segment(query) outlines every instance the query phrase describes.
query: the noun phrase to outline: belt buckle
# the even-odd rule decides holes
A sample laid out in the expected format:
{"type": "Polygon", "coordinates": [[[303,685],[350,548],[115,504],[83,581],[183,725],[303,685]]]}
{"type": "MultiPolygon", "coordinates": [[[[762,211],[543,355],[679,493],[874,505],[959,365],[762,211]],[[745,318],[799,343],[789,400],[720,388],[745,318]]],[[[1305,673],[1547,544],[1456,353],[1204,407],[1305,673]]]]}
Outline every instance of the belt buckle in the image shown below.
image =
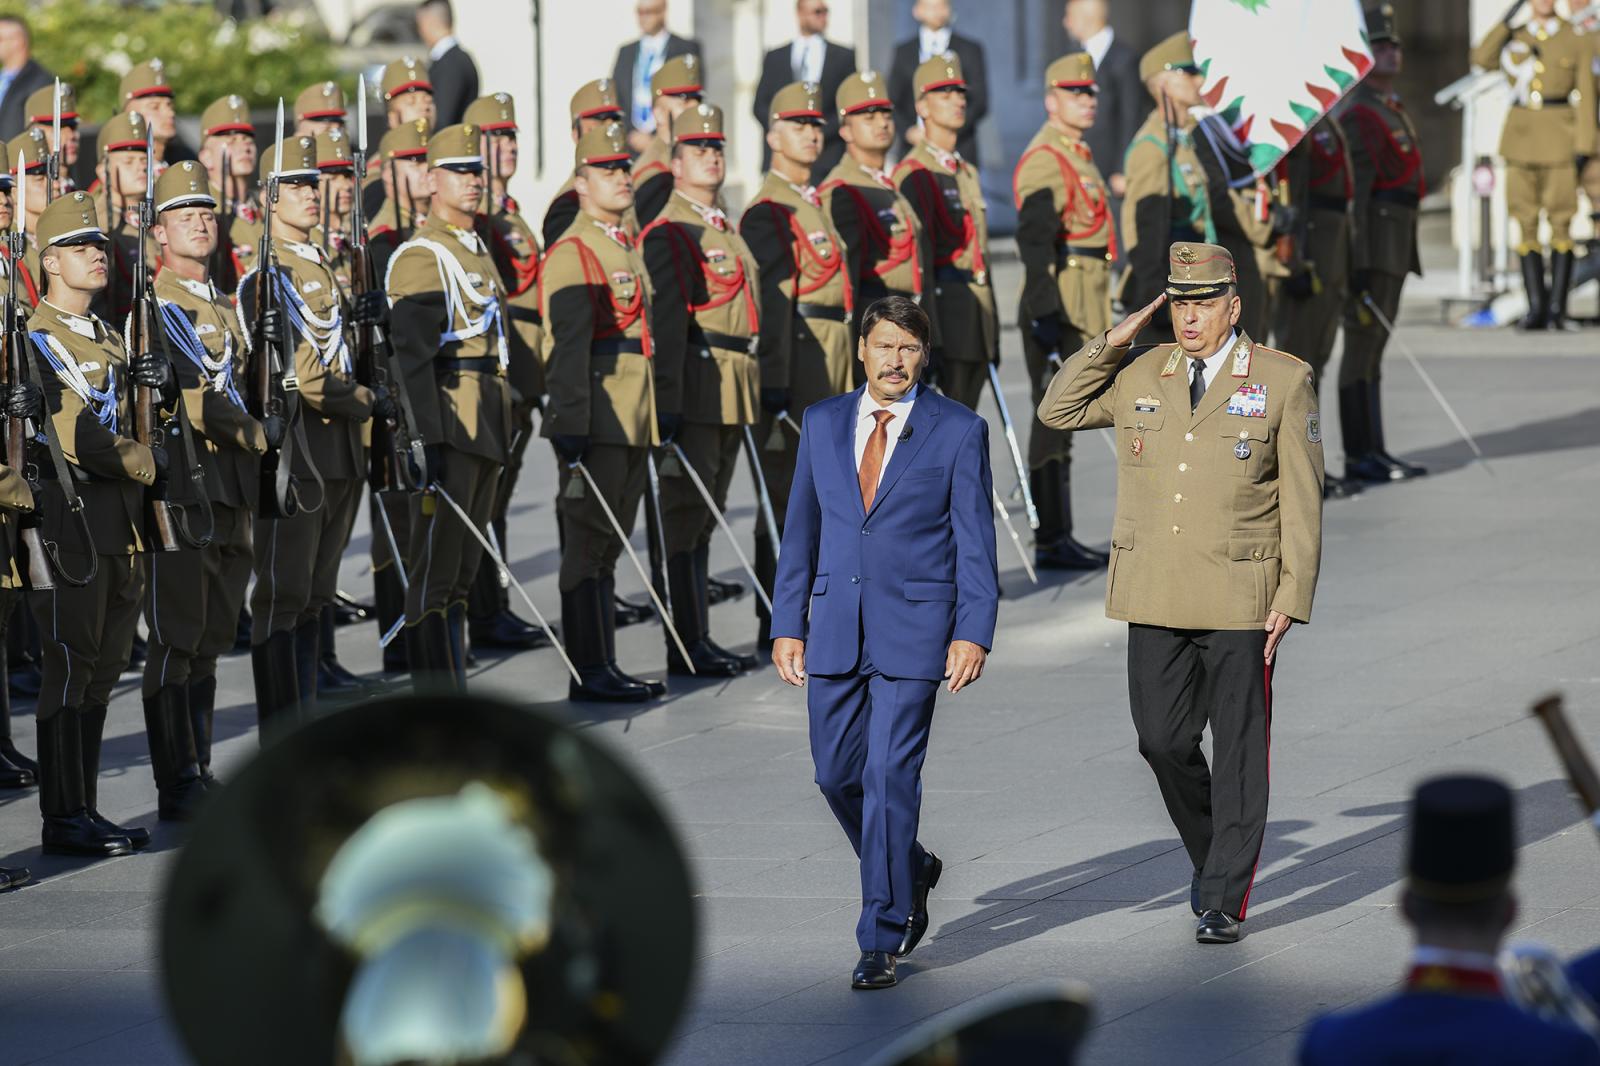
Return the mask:
{"type": "Polygon", "coordinates": [[[981,286],[987,284],[987,271],[979,270],[972,273],[973,282],[981,286]]]}

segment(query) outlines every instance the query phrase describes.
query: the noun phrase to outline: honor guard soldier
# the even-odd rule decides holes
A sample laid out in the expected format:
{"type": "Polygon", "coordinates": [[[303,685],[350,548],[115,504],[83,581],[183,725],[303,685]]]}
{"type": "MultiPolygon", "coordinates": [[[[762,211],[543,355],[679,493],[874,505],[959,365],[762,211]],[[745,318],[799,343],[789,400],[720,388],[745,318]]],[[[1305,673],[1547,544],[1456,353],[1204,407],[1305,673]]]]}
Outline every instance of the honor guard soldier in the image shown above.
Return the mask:
{"type": "Polygon", "coordinates": [[[658,445],[654,376],[649,330],[650,302],[644,264],[623,224],[632,202],[629,158],[620,122],[590,129],[576,144],[574,189],[581,207],[565,234],[547,249],[541,288],[541,310],[550,331],[546,372],[550,396],[542,426],[562,465],[558,505],[564,544],[561,562],[562,632],[568,653],[581,678],[568,686],[571,700],[636,703],[665,693],[664,684],[634,678],[620,671],[615,660],[615,567],[623,543],[596,494],[601,493],[625,536],[631,532],[645,487],[648,450],[658,445]],[[575,465],[581,461],[590,475],[586,479],[575,465]]]}
{"type": "Polygon", "coordinates": [[[71,174],[78,161],[80,144],[79,121],[75,89],[69,83],[59,82],[60,99],[59,108],[61,142],[58,146],[53,140],[57,114],[56,103],[57,84],[41,88],[29,96],[25,104],[25,126],[38,128],[46,137],[51,151],[59,153],[60,159],[56,195],[71,191],[76,187],[71,174]]]}
{"type": "MultiPolygon", "coordinates": [[[[140,115],[152,128],[158,176],[172,160],[168,159],[168,149],[177,136],[174,91],[168,81],[166,68],[162,60],[155,58],[135,66],[120,80],[119,93],[125,115],[140,115]]],[[[106,134],[102,129],[102,142],[106,134]]]]}
{"type": "Polygon", "coordinates": [[[1523,329],[1565,328],[1568,291],[1571,285],[1574,257],[1571,224],[1577,209],[1578,178],[1596,150],[1596,86],[1593,43],[1556,12],[1556,0],[1526,0],[1530,18],[1513,28],[1512,21],[1525,3],[1517,0],[1472,51],[1471,62],[1478,67],[1504,72],[1513,97],[1498,147],[1505,162],[1507,205],[1521,232],[1517,249],[1530,310],[1521,322],[1523,329]],[[1539,231],[1541,213],[1550,224],[1551,280],[1547,290],[1539,231]]]}
{"type": "Polygon", "coordinates": [[[154,281],[159,330],[163,333],[194,434],[212,516],[211,538],[203,547],[150,553],[145,621],[150,635],[143,682],[144,707],[161,819],[189,819],[209,782],[218,655],[231,650],[251,571],[251,519],[259,484],[259,458],[268,448],[262,425],[247,412],[241,390],[245,381],[247,341],[229,296],[212,282],[210,273],[218,240],[216,202],[205,170],[194,160],[173,164],[156,183],[152,235],[162,250],[161,268],[154,281]]]}
{"type": "Polygon", "coordinates": [[[163,403],[176,399],[176,385],[164,356],[145,352],[129,362],[121,336],[90,309],[107,279],[106,237],[89,194],[76,192],[58,198],[40,215],[38,235],[49,296],[34,311],[27,328],[63,466],[35,446],[42,480],[38,501],[43,541],[53,544],[54,588],[29,590],[29,604],[42,632],[53,635],[42,643],[43,682],[36,706],[44,851],[100,857],[126,854],[149,843],[148,830],[113,824],[97,811],[97,786],[102,738],[112,689],[128,662],[143,596],[145,490],[167,475],[167,455],[133,440],[133,385],[161,390],[163,403]],[[82,520],[74,519],[73,496],[82,506],[82,520]]]}
{"type": "MultiPolygon", "coordinates": [[[[0,145],[0,187],[5,190],[0,196],[0,233],[21,227],[26,236],[26,246],[22,261],[14,266],[9,245],[0,242],[1,281],[7,278],[12,269],[18,269],[18,296],[26,301],[29,309],[38,305],[41,295],[41,278],[35,239],[38,214],[34,212],[33,194],[39,194],[42,209],[44,198],[43,187],[47,178],[44,161],[23,167],[20,175],[13,161],[17,158],[6,145],[0,145]],[[29,218],[18,220],[15,215],[17,198],[16,184],[19,180],[31,182],[25,207],[29,218]]],[[[25,151],[30,150],[31,140],[18,146],[25,151]]],[[[14,145],[21,137],[12,139],[14,145]]]]}
{"type": "MultiPolygon", "coordinates": [[[[623,119],[624,113],[618,101],[615,82],[608,78],[601,78],[581,86],[569,101],[572,136],[575,143],[592,129],[601,128],[623,119]]],[[[569,177],[552,199],[541,226],[541,235],[547,249],[567,231],[578,211],[577,196],[574,187],[575,178],[569,177]]]]}
{"type": "MultiPolygon", "coordinates": [[[[19,568],[18,551],[19,523],[33,518],[35,501],[28,483],[17,468],[0,464],[0,666],[4,660],[5,631],[23,599],[26,585],[19,568]]],[[[21,789],[36,785],[40,772],[38,764],[17,750],[11,735],[9,684],[0,687],[0,789],[21,789]]],[[[8,417],[32,419],[37,426],[43,423],[42,393],[36,385],[24,383],[1,390],[8,417]]],[[[30,871],[20,867],[0,867],[0,891],[27,883],[31,878],[30,871]]]]}
{"type": "Polygon", "coordinates": [[[936,332],[940,346],[934,353],[932,367],[941,393],[974,410],[988,376],[988,364],[999,361],[998,326],[992,285],[987,270],[988,250],[986,212],[977,169],[956,152],[956,143],[966,124],[967,92],[959,58],[951,53],[932,57],[917,68],[913,80],[917,112],[922,122],[923,136],[894,170],[894,179],[916,211],[933,247],[936,332]]]}
{"type": "Polygon", "coordinates": [[[340,125],[316,134],[318,168],[322,176],[321,185],[322,215],[315,241],[326,253],[342,292],[348,297],[350,292],[351,254],[349,239],[350,214],[355,190],[354,162],[349,139],[340,125]]]}
{"type": "MultiPolygon", "coordinates": [[[[679,459],[686,459],[710,492],[713,505],[723,513],[747,427],[756,422],[760,382],[755,347],[759,323],[760,289],[754,257],[718,205],[726,171],[722,110],[702,103],[679,114],[671,126],[673,194],[639,239],[651,281],[651,332],[659,436],[668,450],[661,466],[660,497],[666,580],[675,626],[698,676],[734,676],[757,665],[755,658],[730,652],[714,642],[709,635],[709,545],[718,522],[679,459]]],[[[669,638],[668,673],[685,676],[691,672],[669,638]]]]}
{"type": "MultiPolygon", "coordinates": [[[[380,91],[385,102],[387,123],[390,130],[421,121],[431,130],[436,118],[432,86],[427,77],[426,66],[415,57],[405,56],[388,64],[383,70],[380,79],[380,91]]],[[[376,219],[380,214],[382,186],[373,181],[362,191],[364,215],[370,219],[376,219]]]]}
{"type": "MultiPolygon", "coordinates": [[[[542,407],[545,388],[543,361],[544,329],[540,314],[538,283],[542,258],[540,242],[507,189],[519,162],[518,133],[513,98],[507,93],[483,95],[465,109],[465,123],[476,126],[484,136],[489,210],[479,220],[479,232],[498,271],[508,319],[506,331],[510,351],[508,381],[512,390],[513,433],[499,482],[491,520],[495,541],[503,552],[509,552],[507,512],[533,432],[533,411],[542,407]]],[[[542,646],[547,641],[542,630],[516,616],[511,610],[508,588],[496,564],[486,556],[481,559],[468,599],[469,646],[486,649],[518,649],[542,646]]]]}
{"type": "Polygon", "coordinates": [[[408,239],[420,224],[428,203],[427,178],[427,161],[430,127],[425,121],[419,119],[388,130],[380,141],[378,152],[379,177],[376,182],[381,192],[379,213],[367,216],[374,270],[381,279],[389,258],[400,243],[408,239]]]}
{"type": "Polygon", "coordinates": [[[1297,1060],[1304,1066],[1362,1063],[1371,1066],[1402,1066],[1415,1063],[1484,1064],[1527,1062],[1550,1066],[1592,1066],[1600,1062],[1600,1044],[1575,1026],[1535,1015],[1508,999],[1496,957],[1506,933],[1519,918],[1513,885],[1516,839],[1513,796],[1503,783],[1489,778],[1465,775],[1433,778],[1417,788],[1411,805],[1402,916],[1416,938],[1412,961],[1403,989],[1367,1006],[1324,1016],[1306,1030],[1297,1060]]]}
{"type": "Polygon", "coordinates": [[[427,221],[390,259],[385,285],[392,308],[391,343],[416,422],[411,428],[424,441],[427,457],[424,491],[412,496],[406,570],[410,580],[406,598],[405,647],[416,683],[465,689],[466,601],[483,550],[468,528],[486,529],[494,510],[497,481],[511,441],[511,392],[507,379],[509,352],[503,295],[488,248],[474,227],[485,184],[478,127],[464,124],[443,128],[429,139],[427,158],[431,196],[427,221]]]}
{"type": "Polygon", "coordinates": [[[1392,8],[1385,6],[1365,12],[1369,39],[1373,52],[1373,68],[1352,92],[1341,118],[1352,161],[1352,208],[1354,236],[1350,283],[1344,318],[1344,342],[1339,381],[1340,415],[1346,454],[1346,476],[1365,482],[1403,480],[1426,474],[1424,467],[1401,460],[1387,452],[1381,408],[1381,359],[1390,335],[1366,302],[1373,302],[1390,325],[1396,321],[1406,274],[1422,274],[1417,236],[1420,200],[1424,190],[1424,169],[1416,130],[1393,87],[1403,62],[1402,43],[1395,28],[1392,8]]]}
{"type": "Polygon", "coordinates": [[[220,235],[209,280],[230,297],[236,289],[238,278],[253,267],[261,233],[261,215],[253,185],[258,163],[253,124],[247,102],[239,94],[229,94],[210,103],[201,116],[202,143],[197,157],[205,169],[217,204],[214,213],[220,235]]]}
{"type": "Polygon", "coordinates": [[[699,57],[691,53],[667,59],[651,77],[652,105],[655,117],[655,137],[633,163],[634,214],[641,228],[655,218],[672,194],[674,181],[670,166],[673,124],[678,115],[701,102],[703,98],[699,57]]]}
{"type": "MultiPolygon", "coordinates": [[[[794,82],[775,94],[768,118],[767,143],[772,153],[772,166],[740,222],[740,233],[756,260],[761,284],[758,352],[762,409],[756,433],[763,473],[781,536],[798,450],[798,428],[803,411],[814,402],[849,391],[854,381],[850,323],[854,298],[842,243],[809,176],[824,143],[820,88],[814,83],[794,82]]],[[[763,587],[770,589],[777,568],[764,513],[757,519],[755,569],[763,587]]],[[[768,617],[758,598],[759,648],[770,651],[768,617]]]]}
{"type": "MultiPolygon", "coordinates": [[[[1087,53],[1076,53],[1054,61],[1044,74],[1046,120],[1018,161],[1013,178],[1017,244],[1024,271],[1018,317],[1035,408],[1064,356],[1111,327],[1110,284],[1116,249],[1109,190],[1083,137],[1096,120],[1098,106],[1093,61],[1087,53]]],[[[1108,557],[1074,540],[1071,500],[1071,434],[1047,428],[1035,418],[1030,427],[1028,463],[1030,484],[1040,523],[1035,535],[1035,563],[1039,569],[1074,570],[1100,569],[1108,557]]]]}
{"type": "MultiPolygon", "coordinates": [[[[277,177],[278,200],[267,208],[272,212],[271,320],[259,328],[282,339],[282,349],[292,360],[297,400],[282,457],[300,483],[300,506],[291,517],[257,516],[253,525],[255,584],[251,597],[252,651],[259,719],[262,725],[313,705],[317,688],[322,610],[335,604],[339,564],[362,493],[367,468],[361,425],[373,414],[386,418],[392,400],[355,382],[348,339],[345,305],[325,254],[309,240],[320,219],[319,173],[314,138],[288,137],[282,143],[282,170],[273,171],[276,146],[268,147],[259,171],[263,190],[277,177]]],[[[239,320],[247,332],[257,330],[258,267],[241,279],[238,295],[239,320]]],[[[351,311],[357,326],[380,321],[386,310],[381,292],[351,311]]]]}
{"type": "Polygon", "coordinates": [[[934,346],[938,347],[937,318],[932,312],[933,267],[932,248],[912,206],[887,172],[887,154],[895,135],[892,104],[883,77],[870,69],[847,77],[835,96],[845,155],[818,189],[844,249],[856,307],[862,310],[876,300],[891,295],[905,296],[924,306],[935,329],[934,346]]]}
{"type": "Polygon", "coordinates": [[[1037,413],[1046,426],[1076,430],[1115,426],[1119,465],[1106,614],[1129,624],[1128,669],[1131,708],[1142,754],[1154,772],[1166,807],[1194,866],[1190,895],[1199,943],[1233,943],[1240,935],[1266,825],[1271,684],[1276,650],[1292,621],[1309,622],[1320,560],[1323,461],[1320,418],[1308,366],[1294,357],[1265,347],[1235,328],[1241,313],[1232,258],[1220,245],[1172,244],[1168,288],[1154,302],[1074,353],[1052,380],[1037,413]],[[1129,345],[1162,299],[1170,299],[1178,339],[1130,357],[1129,345]],[[1200,736],[1210,724],[1214,772],[1201,752],[1200,736]]]}
{"type": "MultiPolygon", "coordinates": [[[[109,241],[107,248],[109,283],[96,297],[96,313],[109,321],[123,323],[129,311],[134,292],[134,272],[139,259],[137,209],[147,190],[147,129],[145,116],[135,110],[115,115],[102,126],[99,136],[100,163],[97,167],[97,184],[92,190],[106,206],[105,219],[109,241]]],[[[159,254],[150,244],[148,261],[154,261],[159,254]]]]}
{"type": "Polygon", "coordinates": [[[294,103],[295,135],[316,137],[335,129],[344,132],[347,112],[343,89],[337,82],[329,80],[309,86],[299,94],[294,103]]]}
{"type": "MultiPolygon", "coordinates": [[[[1300,356],[1310,365],[1318,392],[1334,346],[1347,292],[1352,237],[1349,204],[1353,188],[1351,163],[1342,125],[1330,114],[1317,122],[1286,157],[1283,164],[1290,202],[1298,207],[1298,225],[1292,237],[1288,277],[1284,279],[1277,308],[1275,335],[1278,344],[1300,356]]],[[[1360,492],[1360,482],[1330,474],[1325,475],[1325,497],[1344,498],[1360,492]]]]}

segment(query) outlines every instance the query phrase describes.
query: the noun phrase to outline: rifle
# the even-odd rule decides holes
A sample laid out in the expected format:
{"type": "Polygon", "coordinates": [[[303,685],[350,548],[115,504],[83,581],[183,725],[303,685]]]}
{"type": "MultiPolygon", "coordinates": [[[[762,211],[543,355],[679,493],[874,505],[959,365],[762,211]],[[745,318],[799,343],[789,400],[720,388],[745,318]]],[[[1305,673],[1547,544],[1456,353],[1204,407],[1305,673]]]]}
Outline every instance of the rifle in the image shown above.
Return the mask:
{"type": "MultiPolygon", "coordinates": [[[[150,311],[151,294],[146,248],[146,235],[154,220],[154,186],[153,127],[146,122],[146,190],[138,205],[136,227],[137,247],[128,338],[129,349],[136,356],[152,350],[154,324],[150,311]]],[[[148,496],[149,519],[154,542],[160,551],[174,551],[181,547],[175,526],[172,508],[161,489],[148,496]]],[[[156,399],[150,386],[134,385],[135,439],[141,444],[153,448],[162,446],[162,436],[156,425],[156,399]]]]}
{"type": "MultiPolygon", "coordinates": [[[[218,238],[216,247],[213,252],[210,273],[213,280],[224,277],[222,268],[228,257],[231,246],[231,226],[232,214],[230,202],[230,192],[233,180],[231,173],[231,162],[228,150],[224,147],[221,151],[219,192],[220,198],[217,215],[218,225],[218,238]]],[[[229,286],[231,296],[233,286],[229,286]]]]}
{"type": "Polygon", "coordinates": [[[61,159],[61,110],[62,96],[60,80],[58,76],[54,83],[54,110],[52,126],[53,134],[52,149],[47,161],[46,205],[52,202],[56,194],[59,179],[61,159]]]}
{"type": "Polygon", "coordinates": [[[288,440],[287,393],[297,388],[297,380],[292,372],[293,353],[286,351],[281,330],[267,330],[266,318],[274,303],[272,280],[278,268],[272,238],[273,207],[278,202],[284,128],[284,104],[280,97],[277,112],[273,170],[262,193],[263,231],[258,251],[254,292],[255,302],[252,332],[254,358],[247,380],[247,410],[265,426],[274,418],[283,429],[278,448],[270,446],[260,459],[258,513],[263,518],[290,518],[301,510],[292,481],[292,465],[282,454],[282,444],[288,440]]]}

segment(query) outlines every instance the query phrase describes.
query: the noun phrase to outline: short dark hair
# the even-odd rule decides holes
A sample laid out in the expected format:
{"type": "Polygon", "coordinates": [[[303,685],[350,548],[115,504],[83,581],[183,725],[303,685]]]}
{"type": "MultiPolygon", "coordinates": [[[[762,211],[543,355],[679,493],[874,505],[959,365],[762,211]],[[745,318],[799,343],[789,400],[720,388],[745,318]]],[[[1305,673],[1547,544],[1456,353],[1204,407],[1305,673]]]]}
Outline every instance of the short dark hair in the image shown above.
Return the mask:
{"type": "Polygon", "coordinates": [[[862,321],[860,335],[865,340],[878,323],[886,321],[914,335],[926,351],[930,345],[931,327],[928,315],[916,301],[903,296],[888,296],[874,301],[865,311],[862,321]]]}
{"type": "Polygon", "coordinates": [[[441,17],[447,27],[453,28],[453,12],[449,0],[422,0],[417,9],[419,14],[431,11],[441,17]]]}
{"type": "Polygon", "coordinates": [[[31,46],[31,28],[25,18],[16,14],[6,13],[0,15],[0,23],[10,23],[14,24],[20,28],[26,42],[31,46]]]}

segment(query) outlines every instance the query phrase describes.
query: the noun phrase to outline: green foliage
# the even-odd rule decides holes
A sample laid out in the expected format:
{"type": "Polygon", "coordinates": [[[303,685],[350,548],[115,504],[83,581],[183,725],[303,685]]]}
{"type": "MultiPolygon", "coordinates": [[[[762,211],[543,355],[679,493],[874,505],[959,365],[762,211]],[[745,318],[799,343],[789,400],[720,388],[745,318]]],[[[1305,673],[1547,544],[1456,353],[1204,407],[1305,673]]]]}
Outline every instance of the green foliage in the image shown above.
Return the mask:
{"type": "Polygon", "coordinates": [[[144,5],[95,0],[51,0],[28,2],[0,0],[0,12],[22,15],[32,28],[34,57],[76,89],[80,111],[86,123],[99,123],[119,110],[118,88],[121,76],[138,63],[157,57],[165,63],[179,114],[197,114],[217,98],[234,92],[244,96],[253,108],[268,109],[281,94],[289,107],[302,88],[337,75],[332,48],[320,26],[298,13],[244,23],[221,17],[212,5],[172,2],[144,5]]]}

